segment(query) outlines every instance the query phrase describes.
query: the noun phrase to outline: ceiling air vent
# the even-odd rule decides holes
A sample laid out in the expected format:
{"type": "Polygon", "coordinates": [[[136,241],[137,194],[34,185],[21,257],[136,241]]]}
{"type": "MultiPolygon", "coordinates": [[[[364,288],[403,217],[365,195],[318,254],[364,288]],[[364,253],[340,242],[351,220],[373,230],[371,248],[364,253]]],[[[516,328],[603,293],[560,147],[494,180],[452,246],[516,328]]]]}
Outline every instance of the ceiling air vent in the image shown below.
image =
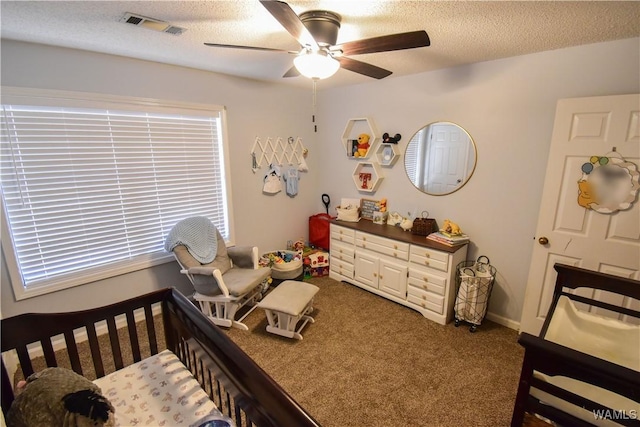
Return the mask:
{"type": "Polygon", "coordinates": [[[187,30],[180,27],[174,26],[167,22],[156,19],[130,13],[126,13],[120,20],[120,22],[131,24],[153,30],[155,31],[164,32],[175,35],[180,35],[187,30]]]}

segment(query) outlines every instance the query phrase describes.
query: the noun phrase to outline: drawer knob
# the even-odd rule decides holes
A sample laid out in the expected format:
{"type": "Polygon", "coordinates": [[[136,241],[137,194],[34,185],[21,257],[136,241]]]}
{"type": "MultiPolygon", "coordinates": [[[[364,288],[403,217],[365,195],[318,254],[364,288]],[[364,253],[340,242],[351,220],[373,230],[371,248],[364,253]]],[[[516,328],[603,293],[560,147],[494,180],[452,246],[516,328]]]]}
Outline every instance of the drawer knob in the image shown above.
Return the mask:
{"type": "Polygon", "coordinates": [[[398,249],[398,247],[395,243],[394,245],[394,249],[398,249]]]}
{"type": "Polygon", "coordinates": [[[424,285],[421,287],[425,290],[428,290],[428,287],[425,285],[424,285]]]}
{"type": "Polygon", "coordinates": [[[366,237],[363,236],[362,239],[364,241],[366,241],[366,237]]]}
{"type": "Polygon", "coordinates": [[[394,257],[397,257],[397,253],[395,251],[393,254],[394,257]]]}
{"type": "Polygon", "coordinates": [[[377,277],[377,273],[373,273],[373,277],[377,277]]]}
{"type": "Polygon", "coordinates": [[[427,277],[423,277],[423,281],[426,282],[428,282],[428,278],[427,277]]]}
{"type": "Polygon", "coordinates": [[[429,261],[427,260],[425,260],[425,265],[429,265],[429,261]]]}
{"type": "Polygon", "coordinates": [[[423,300],[426,300],[426,296],[424,294],[422,297],[423,300]]]}
{"type": "Polygon", "coordinates": [[[425,257],[428,258],[430,257],[430,254],[429,253],[425,253],[425,257]]]}

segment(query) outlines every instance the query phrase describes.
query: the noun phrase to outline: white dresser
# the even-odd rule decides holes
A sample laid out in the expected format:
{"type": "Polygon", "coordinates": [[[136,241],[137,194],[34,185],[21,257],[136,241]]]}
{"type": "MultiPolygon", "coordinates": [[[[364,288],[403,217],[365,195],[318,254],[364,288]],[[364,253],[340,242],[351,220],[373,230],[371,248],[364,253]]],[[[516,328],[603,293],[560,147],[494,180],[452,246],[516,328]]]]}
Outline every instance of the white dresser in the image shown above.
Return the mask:
{"type": "Polygon", "coordinates": [[[331,225],[330,258],[330,277],[336,280],[344,281],[420,312],[423,316],[440,324],[445,324],[453,319],[453,307],[455,300],[456,286],[455,277],[457,264],[466,259],[467,245],[452,248],[404,231],[398,227],[374,224],[370,221],[364,220],[354,223],[334,220],[331,225]]]}

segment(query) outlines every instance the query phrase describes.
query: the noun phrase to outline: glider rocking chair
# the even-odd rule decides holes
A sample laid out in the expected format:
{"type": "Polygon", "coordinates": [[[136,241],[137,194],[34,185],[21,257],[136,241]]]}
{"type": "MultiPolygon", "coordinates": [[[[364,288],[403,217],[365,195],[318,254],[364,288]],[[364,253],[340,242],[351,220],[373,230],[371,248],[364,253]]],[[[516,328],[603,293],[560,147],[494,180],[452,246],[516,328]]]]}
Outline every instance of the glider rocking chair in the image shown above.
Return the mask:
{"type": "Polygon", "coordinates": [[[232,327],[248,330],[243,321],[256,307],[269,285],[271,268],[258,266],[258,248],[249,246],[235,246],[227,248],[224,239],[208,218],[202,217],[191,217],[177,223],[170,232],[165,242],[165,250],[172,251],[181,269],[181,273],[187,275],[195,290],[193,298],[199,305],[202,312],[217,326],[232,327]],[[243,306],[250,306],[238,320],[236,317],[243,306]]]}

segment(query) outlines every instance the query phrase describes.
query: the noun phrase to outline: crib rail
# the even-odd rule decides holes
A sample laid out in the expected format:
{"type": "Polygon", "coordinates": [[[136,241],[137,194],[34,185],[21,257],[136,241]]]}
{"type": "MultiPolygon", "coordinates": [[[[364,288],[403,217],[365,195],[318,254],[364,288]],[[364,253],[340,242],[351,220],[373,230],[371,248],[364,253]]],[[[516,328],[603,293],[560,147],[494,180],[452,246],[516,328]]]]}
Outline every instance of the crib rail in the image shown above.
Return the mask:
{"type": "MultiPolygon", "coordinates": [[[[1,350],[3,355],[8,352],[17,355],[19,370],[25,378],[34,372],[47,366],[65,366],[90,379],[101,377],[168,348],[181,359],[221,411],[235,421],[237,426],[318,426],[316,421],[219,328],[210,322],[192,303],[175,289],[163,289],[152,293],[100,308],[69,313],[25,314],[1,320],[1,350]],[[89,345],[91,361],[81,360],[79,345],[89,345]],[[162,322],[154,323],[154,314],[160,311],[162,322]],[[141,345],[142,337],[150,344],[141,345]],[[99,337],[106,330],[107,336],[99,337]]],[[[1,398],[2,410],[6,414],[14,398],[13,385],[3,357],[1,375],[1,398]]]]}

